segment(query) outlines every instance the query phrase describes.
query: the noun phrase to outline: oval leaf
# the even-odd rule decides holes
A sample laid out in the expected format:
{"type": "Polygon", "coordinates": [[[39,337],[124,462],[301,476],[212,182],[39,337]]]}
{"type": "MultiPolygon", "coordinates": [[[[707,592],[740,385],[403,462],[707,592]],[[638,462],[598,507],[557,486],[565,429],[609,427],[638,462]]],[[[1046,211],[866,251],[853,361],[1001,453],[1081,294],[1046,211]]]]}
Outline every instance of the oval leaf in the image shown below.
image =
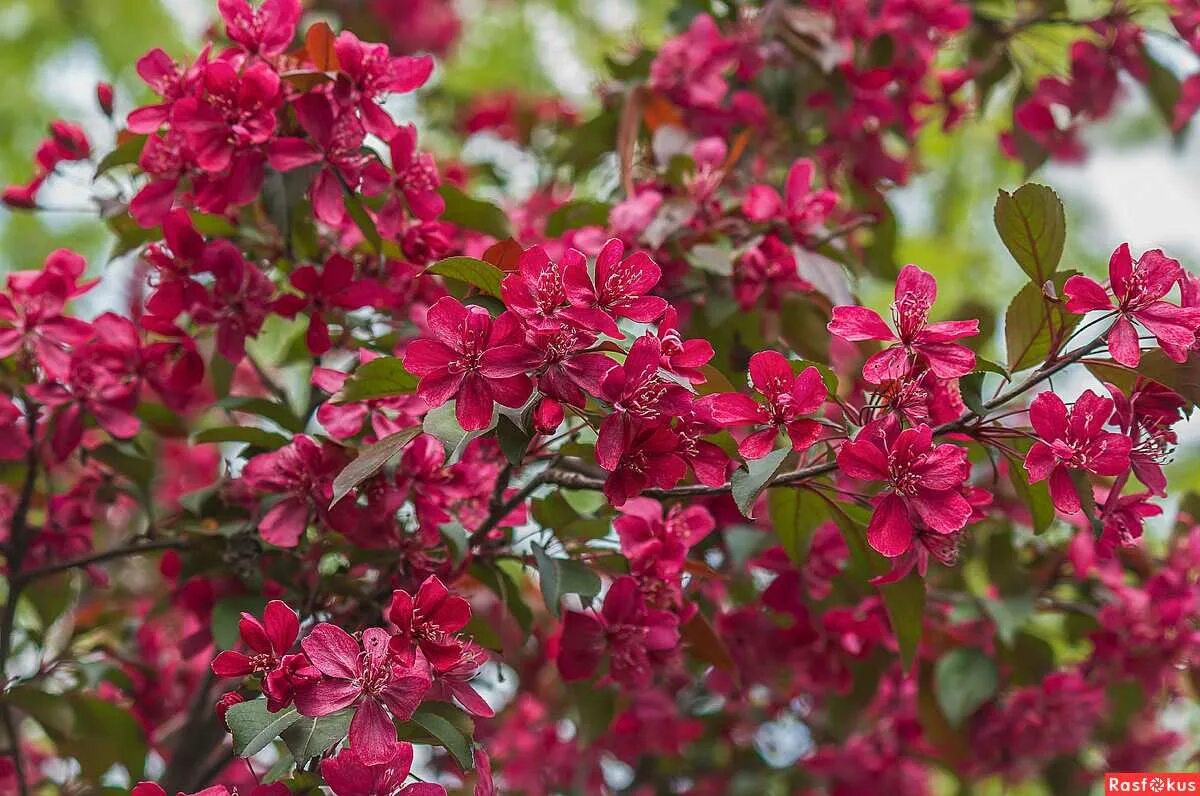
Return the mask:
{"type": "Polygon", "coordinates": [[[361,449],[358,456],[338,474],[333,483],[333,493],[330,505],[334,505],[355,487],[378,472],[414,438],[422,431],[419,427],[413,427],[392,434],[365,448],[361,449]]]}

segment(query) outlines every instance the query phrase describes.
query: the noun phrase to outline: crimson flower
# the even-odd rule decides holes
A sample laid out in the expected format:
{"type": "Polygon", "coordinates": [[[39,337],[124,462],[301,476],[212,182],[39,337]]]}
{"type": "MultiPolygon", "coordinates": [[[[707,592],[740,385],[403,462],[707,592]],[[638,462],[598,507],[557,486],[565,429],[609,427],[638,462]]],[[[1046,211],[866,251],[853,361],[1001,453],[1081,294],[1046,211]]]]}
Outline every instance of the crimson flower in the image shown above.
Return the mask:
{"type": "Polygon", "coordinates": [[[624,576],[615,580],[606,595],[600,615],[571,611],[565,613],[556,661],[564,680],[571,681],[591,677],[607,652],[609,660],[609,677],[627,687],[644,686],[649,682],[654,661],[677,647],[679,640],[678,617],[667,611],[647,609],[634,577],[624,576]]]}
{"type": "Polygon", "coordinates": [[[449,666],[432,670],[434,693],[447,698],[453,698],[474,716],[488,718],[494,716],[494,710],[471,685],[470,681],[475,678],[488,659],[488,654],[485,649],[474,643],[468,642],[462,645],[456,658],[449,666]]]}
{"type": "Polygon", "coordinates": [[[253,170],[261,181],[263,158],[258,148],[272,139],[276,126],[276,111],[282,102],[281,84],[277,73],[266,63],[258,62],[247,66],[240,74],[229,61],[217,60],[205,65],[202,78],[203,94],[185,96],[174,103],[170,116],[171,126],[182,133],[200,168],[209,173],[222,172],[231,166],[236,155],[243,152],[252,159],[240,164],[240,168],[253,170]]]}
{"type": "Polygon", "coordinates": [[[317,163],[323,164],[310,185],[310,196],[314,213],[322,221],[333,226],[340,225],[345,217],[343,181],[354,189],[358,186],[364,169],[373,161],[363,154],[364,126],[352,112],[335,104],[324,94],[308,93],[291,103],[299,123],[311,140],[295,137],[278,137],[268,144],[268,160],[272,168],[285,172],[317,163]]]}
{"type": "Polygon", "coordinates": [[[202,262],[204,269],[213,274],[212,296],[202,305],[193,307],[193,317],[197,322],[217,325],[216,348],[223,356],[233,362],[239,362],[245,354],[245,338],[256,337],[269,314],[274,285],[268,276],[257,266],[247,262],[236,245],[227,240],[217,240],[207,245],[202,262]]]}
{"type": "Polygon", "coordinates": [[[22,348],[30,351],[50,376],[64,377],[69,367],[70,350],[91,337],[91,328],[85,321],[62,314],[67,301],[75,294],[73,278],[65,276],[77,269],[80,274],[84,266],[83,259],[73,252],[63,249],[51,253],[46,259],[42,271],[10,273],[7,280],[8,294],[0,293],[0,358],[6,358],[22,348]]]}
{"type": "Polygon", "coordinates": [[[613,506],[619,507],[628,499],[639,494],[648,486],[667,488],[674,486],[686,474],[687,464],[684,458],[679,435],[665,424],[644,422],[633,418],[632,422],[622,424],[622,436],[617,442],[602,449],[598,444],[596,450],[597,462],[610,473],[603,487],[604,494],[613,506]]]}
{"type": "Polygon", "coordinates": [[[578,250],[567,248],[558,261],[551,260],[541,246],[533,246],[523,252],[518,259],[517,271],[506,276],[501,285],[501,294],[506,306],[521,317],[534,331],[553,331],[562,325],[558,316],[561,310],[567,306],[567,297],[563,282],[563,271],[569,267],[576,266],[586,268],[586,260],[578,250]]]}
{"type": "Polygon", "coordinates": [[[225,23],[229,39],[242,46],[247,52],[267,57],[281,54],[290,46],[301,14],[300,0],[266,0],[255,10],[247,0],[218,0],[218,8],[225,23]]]}
{"type": "Polygon", "coordinates": [[[648,560],[654,564],[660,575],[672,575],[680,573],[688,550],[707,536],[715,528],[715,521],[711,513],[702,506],[672,506],[664,517],[662,503],[646,498],[632,498],[620,508],[620,516],[614,519],[613,526],[618,535],[622,551],[631,561],[648,560]]]}
{"type": "MultiPolygon", "coordinates": [[[[299,615],[281,600],[272,600],[267,604],[261,621],[244,611],[239,622],[239,632],[242,640],[252,654],[234,650],[226,650],[219,653],[210,665],[215,676],[226,678],[239,678],[254,674],[264,677],[263,687],[268,699],[268,710],[277,711],[291,698],[290,689],[277,687],[288,682],[290,678],[276,679],[276,688],[268,687],[271,682],[270,675],[282,667],[286,658],[301,659],[290,663],[288,674],[296,675],[300,669],[311,668],[302,656],[285,656],[295,643],[299,632],[299,615]]],[[[310,674],[316,676],[314,669],[310,674]]]]}
{"type": "MultiPolygon", "coordinates": [[[[256,785],[247,792],[247,796],[288,796],[291,792],[287,785],[280,782],[256,785]]],[[[177,796],[238,796],[239,791],[235,788],[231,791],[228,787],[221,785],[213,785],[187,795],[182,791],[177,791],[177,796]]],[[[147,781],[141,781],[135,785],[130,792],[130,796],[166,796],[166,792],[160,785],[147,781]]]]}
{"type": "Polygon", "coordinates": [[[375,102],[391,93],[407,93],[424,85],[432,74],[433,62],[431,56],[392,56],[386,44],[364,43],[349,31],[341,31],[334,43],[334,52],[337,58],[340,73],[334,87],[333,96],[339,104],[350,108],[357,107],[361,114],[365,130],[386,140],[390,139],[396,126],[394,120],[375,102]]]}
{"type": "Polygon", "coordinates": [[[724,484],[730,468],[731,460],[722,448],[703,438],[721,431],[720,426],[712,419],[711,408],[702,400],[692,402],[690,410],[679,417],[673,429],[677,439],[677,453],[692,469],[700,483],[710,486],[720,486],[724,484]]]}
{"type": "MultiPolygon", "coordinates": [[[[207,44],[190,67],[185,67],[172,59],[166,52],[159,48],[153,48],[136,61],[136,70],[139,76],[164,102],[136,109],[129,114],[126,121],[128,129],[133,133],[153,134],[169,121],[171,110],[175,102],[197,92],[204,69],[209,61],[211,46],[207,44]]],[[[148,146],[153,140],[153,136],[147,142],[148,146]]]]}
{"type": "Polygon", "coordinates": [[[747,311],[752,309],[761,296],[766,296],[765,305],[767,309],[778,310],[783,298],[794,292],[808,292],[813,290],[813,285],[798,274],[796,259],[792,249],[774,234],[768,234],[760,242],[746,250],[736,263],[732,277],[734,296],[742,310],[747,311]]]}
{"type": "Polygon", "coordinates": [[[1080,499],[1070,475],[1071,469],[1103,476],[1118,476],[1130,470],[1131,439],[1126,435],[1102,430],[1113,413],[1113,401],[1088,390],[1079,397],[1069,411],[1062,399],[1052,392],[1041,392],[1031,403],[1029,412],[1031,423],[1038,438],[1026,455],[1025,465],[1031,484],[1049,479],[1049,490],[1056,509],[1063,514],[1073,514],[1081,510],[1080,499]]]}
{"type": "MultiPolygon", "coordinates": [[[[259,520],[258,529],[264,540],[279,547],[293,547],[297,545],[313,511],[327,521],[333,516],[327,508],[332,496],[332,480],[345,464],[336,446],[324,446],[307,436],[297,435],[289,444],[275,451],[260,454],[249,461],[242,472],[242,480],[253,489],[282,496],[259,520]]],[[[332,511],[336,512],[350,510],[350,503],[345,510],[340,502],[332,511]]]]}
{"type": "Polygon", "coordinates": [[[300,687],[295,694],[296,707],[302,715],[320,717],[355,705],[355,710],[349,729],[349,740],[363,764],[374,765],[388,762],[395,753],[393,745],[397,738],[393,718],[403,721],[410,718],[432,684],[424,658],[416,658],[412,666],[404,667],[394,661],[389,652],[387,630],[375,627],[363,631],[361,644],[339,627],[328,623],[318,623],[300,645],[323,676],[317,682],[300,687]]]}
{"type": "Polygon", "coordinates": [[[779,431],[786,431],[795,450],[804,451],[816,441],[821,431],[820,423],[805,416],[817,412],[829,395],[820,372],[814,367],[809,367],[797,376],[785,356],[774,351],[763,351],[752,355],[749,365],[750,382],[755,390],[766,399],[762,405],[744,393],[721,393],[702,400],[711,410],[713,421],[722,426],[768,426],[749,435],[739,443],[739,451],[747,460],[765,457],[772,449],[779,431]]]}
{"type": "Polygon", "coordinates": [[[897,557],[908,550],[916,532],[914,518],[936,533],[950,534],[963,529],[972,514],[972,506],[964,494],[965,483],[970,471],[966,448],[951,444],[933,444],[933,430],[925,424],[901,430],[896,422],[889,418],[871,424],[864,428],[855,439],[842,445],[837,454],[837,466],[849,477],[867,481],[884,481],[888,485],[876,505],[867,530],[868,541],[875,550],[888,557],[897,557]]]}
{"type": "Polygon", "coordinates": [[[708,380],[701,368],[709,362],[715,354],[713,347],[709,341],[701,339],[683,339],[678,326],[678,311],[673,307],[668,307],[657,325],[656,335],[659,339],[661,352],[660,365],[663,369],[686,379],[692,384],[703,384],[708,380]]]}
{"type": "Polygon", "coordinates": [[[1115,361],[1128,367],[1136,367],[1140,362],[1141,348],[1134,320],[1153,334],[1166,354],[1177,362],[1184,362],[1200,326],[1200,307],[1180,307],[1161,300],[1183,276],[1183,270],[1178,261],[1167,257],[1158,249],[1146,251],[1134,264],[1128,244],[1121,244],[1110,257],[1109,280],[1112,296],[1095,280],[1083,275],[1072,276],[1064,285],[1063,291],[1067,298],[1066,309],[1074,313],[1084,313],[1094,310],[1116,310],[1119,317],[1107,334],[1108,350],[1115,361]]]}
{"type": "Polygon", "coordinates": [[[788,173],[783,197],[771,186],[760,184],[750,186],[742,206],[742,212],[752,221],[771,221],[782,216],[797,236],[801,238],[815,227],[823,223],[838,203],[838,195],[830,190],[812,191],[812,183],[815,167],[812,159],[802,158],[794,162],[788,173]]]}
{"type": "Polygon", "coordinates": [[[156,269],[157,277],[153,292],[146,302],[148,312],[167,321],[172,321],[196,305],[204,303],[207,297],[205,289],[192,275],[203,270],[202,259],[206,250],[205,240],[195,228],[186,210],[171,210],[161,222],[165,243],[152,244],[143,252],[143,259],[156,269]]]}
{"type": "Polygon", "coordinates": [[[16,460],[24,456],[30,443],[25,415],[8,396],[0,395],[0,461],[16,460]]]}
{"type": "Polygon", "coordinates": [[[928,323],[928,315],[936,298],[936,282],[933,276],[914,265],[906,265],[897,278],[892,315],[897,332],[893,332],[875,310],[858,306],[834,306],[828,329],[832,334],[850,342],[873,340],[892,342],[891,346],[869,358],[863,367],[863,378],[874,384],[907,377],[916,363],[923,362],[940,378],[955,378],[968,374],[975,367],[975,354],[956,340],[978,334],[978,320],[928,323]]]}
{"type": "Polygon", "coordinates": [[[413,761],[413,748],[410,743],[393,741],[390,746],[385,746],[382,754],[386,754],[383,760],[369,764],[354,746],[343,747],[336,756],[321,760],[320,767],[322,777],[335,796],[446,796],[446,789],[440,785],[422,782],[416,782],[405,785],[410,773],[413,761]]]}
{"type": "Polygon", "coordinates": [[[1166,496],[1167,480],[1162,467],[1178,439],[1172,427],[1179,420],[1186,403],[1180,395],[1154,382],[1139,380],[1128,397],[1114,384],[1104,384],[1115,404],[1112,420],[1131,441],[1130,460],[1133,474],[1156,495],[1166,496]]]}
{"type": "Polygon", "coordinates": [[[563,268],[563,282],[565,293],[571,306],[563,310],[562,314],[585,328],[601,332],[617,339],[622,337],[615,319],[622,317],[647,324],[660,317],[669,305],[662,297],[644,295],[658,283],[662,272],[645,252],[639,251],[623,260],[624,244],[616,238],[607,241],[597,257],[594,283],[582,258],[574,258],[563,268]]]}
{"type": "Polygon", "coordinates": [[[354,280],[354,262],[341,255],[332,255],[319,272],[315,266],[307,265],[295,269],[290,276],[290,281],[303,295],[286,294],[274,301],[273,308],[278,314],[290,318],[305,310],[311,312],[306,335],[306,343],[310,352],[318,356],[330,351],[331,343],[325,314],[331,310],[354,310],[370,305],[379,291],[379,285],[370,279],[354,280]]]}
{"type": "Polygon", "coordinates": [[[467,625],[471,615],[470,604],[461,596],[451,593],[437,576],[431,575],[422,582],[415,597],[404,590],[394,590],[386,618],[398,629],[390,642],[391,652],[401,666],[412,666],[418,646],[422,653],[436,669],[444,669],[458,661],[464,643],[453,635],[467,625]]]}
{"type": "MultiPolygon", "coordinates": [[[[388,143],[391,157],[392,175],[390,181],[394,190],[380,211],[380,220],[390,222],[403,216],[402,203],[406,204],[414,216],[424,221],[433,221],[445,210],[445,202],[438,191],[441,181],[432,154],[417,151],[417,131],[413,124],[398,127],[388,143]]],[[[399,228],[393,224],[393,231],[399,228]]]]}
{"type": "Polygon", "coordinates": [[[85,415],[91,415],[104,430],[118,438],[134,437],[140,427],[140,422],[134,413],[138,402],[141,382],[138,370],[141,359],[140,343],[135,329],[129,319],[106,312],[93,322],[94,338],[72,352],[69,369],[61,381],[49,381],[29,386],[29,394],[36,400],[48,406],[58,408],[51,446],[59,460],[64,460],[79,444],[82,438],[85,415]]]}
{"type": "Polygon", "coordinates": [[[650,335],[646,335],[635,340],[624,363],[610,368],[602,380],[600,396],[612,406],[613,411],[605,418],[600,427],[596,444],[596,460],[607,469],[613,469],[606,464],[617,460],[625,443],[627,426],[638,421],[653,422],[681,415],[690,409],[691,403],[689,392],[679,384],[664,378],[658,371],[662,354],[659,339],[650,335]]]}
{"type": "Polygon", "coordinates": [[[433,337],[415,340],[406,347],[404,355],[405,369],[421,378],[417,393],[432,407],[440,406],[456,397],[456,417],[464,430],[479,430],[489,426],[495,402],[512,407],[521,407],[532,393],[532,384],[527,372],[536,364],[536,355],[523,342],[523,333],[514,314],[506,312],[493,320],[487,311],[477,306],[467,307],[448,295],[436,302],[427,312],[427,325],[433,337]]]}
{"type": "Polygon", "coordinates": [[[551,398],[581,409],[585,407],[588,395],[600,395],[605,375],[618,364],[603,352],[590,350],[597,340],[594,334],[581,330],[570,324],[563,324],[556,329],[548,331],[533,331],[530,335],[532,345],[543,357],[537,368],[537,386],[540,391],[551,398]]]}

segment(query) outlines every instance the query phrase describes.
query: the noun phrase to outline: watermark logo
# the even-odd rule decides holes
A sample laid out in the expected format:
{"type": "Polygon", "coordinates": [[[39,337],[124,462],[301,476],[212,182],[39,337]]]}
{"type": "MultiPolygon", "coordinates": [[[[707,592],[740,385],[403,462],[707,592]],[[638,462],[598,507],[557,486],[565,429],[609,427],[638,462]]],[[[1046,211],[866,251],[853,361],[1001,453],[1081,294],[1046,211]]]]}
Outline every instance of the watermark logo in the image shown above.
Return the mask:
{"type": "Polygon", "coordinates": [[[1106,773],[1104,776],[1105,796],[1112,796],[1116,794],[1200,794],[1200,773],[1106,773]]]}

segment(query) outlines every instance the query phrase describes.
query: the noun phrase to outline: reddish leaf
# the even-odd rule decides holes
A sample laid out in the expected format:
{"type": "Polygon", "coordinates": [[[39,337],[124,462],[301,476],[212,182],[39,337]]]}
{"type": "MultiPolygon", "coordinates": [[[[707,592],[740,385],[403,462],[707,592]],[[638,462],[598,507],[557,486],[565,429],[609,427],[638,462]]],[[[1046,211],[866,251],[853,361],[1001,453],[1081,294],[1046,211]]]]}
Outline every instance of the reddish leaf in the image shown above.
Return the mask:
{"type": "Polygon", "coordinates": [[[505,272],[517,271],[519,258],[523,251],[522,247],[510,237],[499,241],[491,245],[484,251],[482,259],[505,272]]]}
{"type": "Polygon", "coordinates": [[[681,627],[681,636],[696,657],[736,677],[737,673],[736,665],[725,643],[717,633],[709,621],[701,612],[697,611],[690,620],[681,627]]]}
{"type": "Polygon", "coordinates": [[[336,71],[340,69],[340,64],[334,49],[335,35],[327,22],[317,22],[308,29],[305,36],[305,50],[309,59],[318,71],[336,71]]]}

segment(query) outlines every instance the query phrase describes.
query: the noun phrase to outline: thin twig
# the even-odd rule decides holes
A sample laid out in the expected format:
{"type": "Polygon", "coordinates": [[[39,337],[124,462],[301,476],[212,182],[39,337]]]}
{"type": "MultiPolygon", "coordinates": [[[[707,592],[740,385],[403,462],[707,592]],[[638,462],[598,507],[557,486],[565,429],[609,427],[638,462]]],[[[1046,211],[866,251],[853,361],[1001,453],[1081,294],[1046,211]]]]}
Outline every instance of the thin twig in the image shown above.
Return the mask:
{"type": "MultiPolygon", "coordinates": [[[[20,495],[10,523],[8,543],[6,551],[9,576],[9,587],[0,624],[0,683],[6,690],[8,685],[8,661],[11,650],[17,604],[22,590],[21,568],[28,545],[28,513],[32,504],[38,470],[36,422],[37,408],[26,398],[25,407],[30,444],[26,457],[26,472],[20,495]]],[[[29,791],[20,750],[19,728],[8,702],[4,701],[0,706],[0,713],[11,747],[10,751],[19,793],[26,796],[29,791]]]]}
{"type": "Polygon", "coordinates": [[[37,579],[73,569],[151,551],[186,548],[189,543],[181,539],[162,539],[133,544],[58,562],[38,568],[23,571],[13,578],[14,582],[18,582],[23,585],[37,579]]]}

